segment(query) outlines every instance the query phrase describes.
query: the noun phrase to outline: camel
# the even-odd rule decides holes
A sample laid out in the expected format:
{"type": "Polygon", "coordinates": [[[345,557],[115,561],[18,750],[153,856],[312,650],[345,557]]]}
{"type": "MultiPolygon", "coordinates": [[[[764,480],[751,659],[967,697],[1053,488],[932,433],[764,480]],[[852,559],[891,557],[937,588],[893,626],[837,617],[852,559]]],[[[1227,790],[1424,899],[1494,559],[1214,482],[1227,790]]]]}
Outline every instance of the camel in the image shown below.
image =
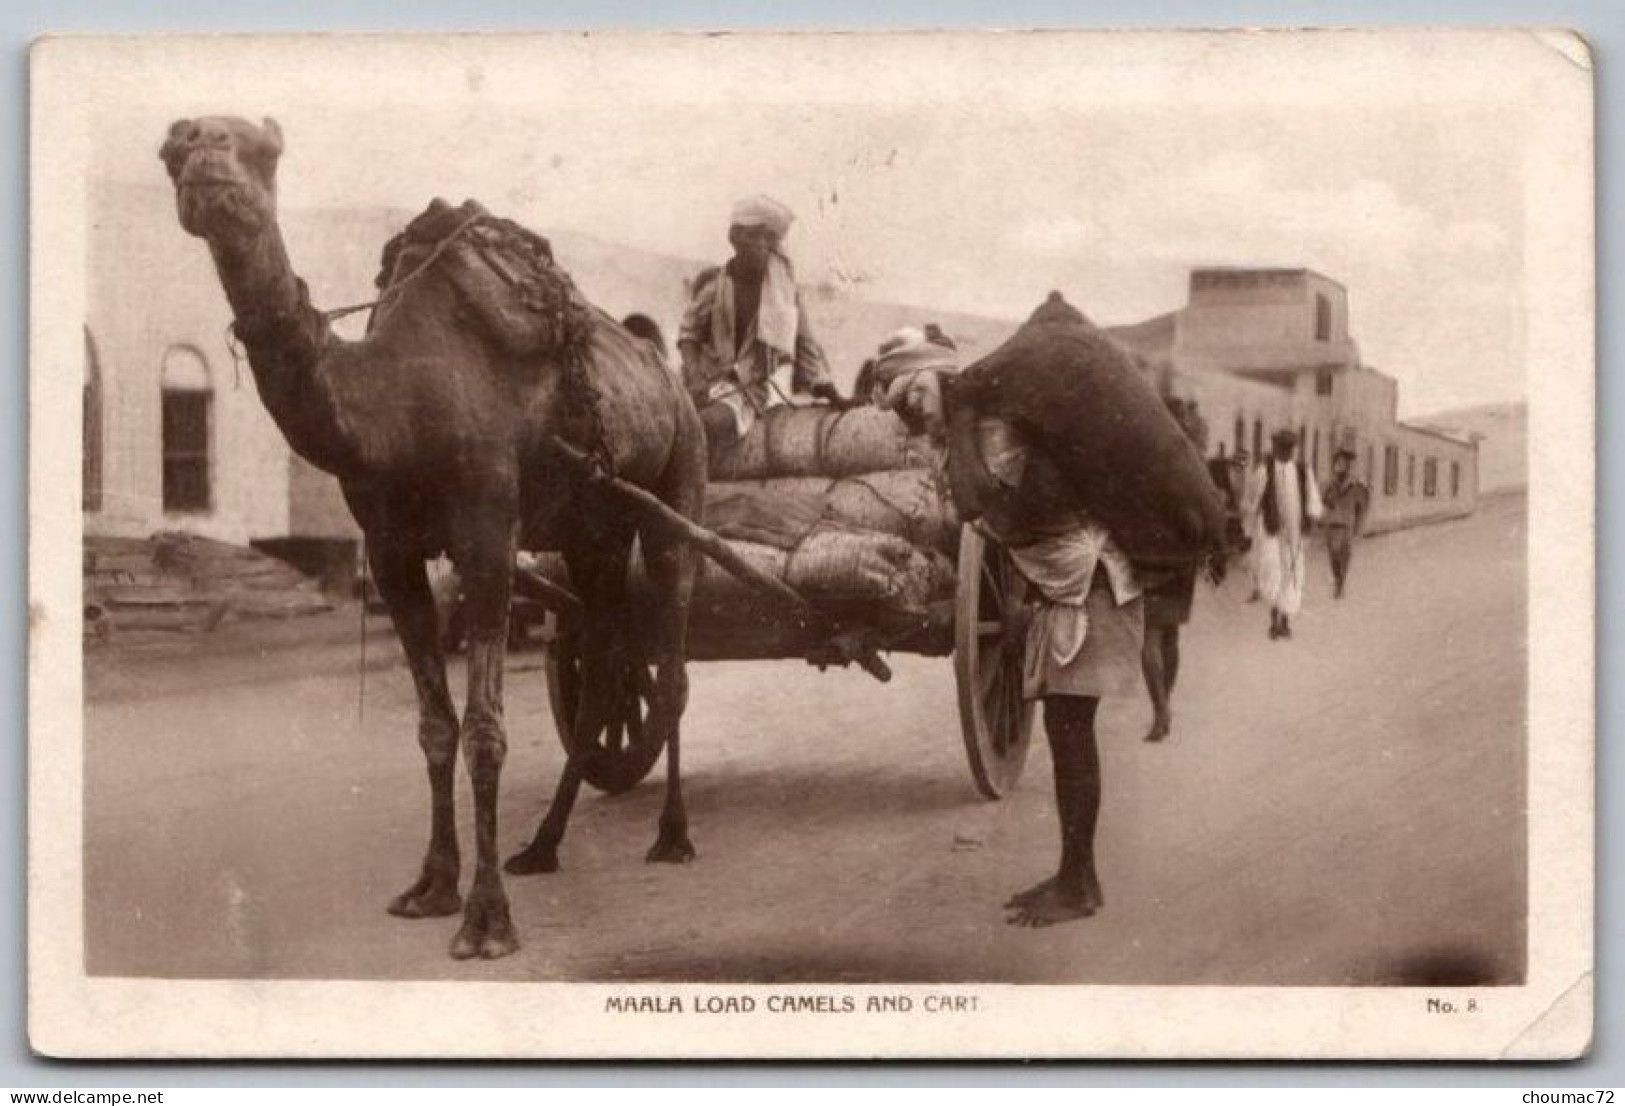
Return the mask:
{"type": "Polygon", "coordinates": [[[645,728],[666,744],[667,789],[650,861],[683,862],[694,857],[680,785],[679,722],[686,702],[685,641],[695,554],[673,529],[627,510],[605,475],[640,489],[679,518],[700,520],[707,458],[701,424],[684,392],[648,346],[582,300],[541,239],[469,202],[456,209],[439,199],[385,250],[379,297],[362,340],[341,340],[293,270],[276,219],[276,168],[285,144],[276,122],[210,117],[174,123],[159,153],[175,186],[179,224],[209,247],[263,403],[295,452],[336,478],[363,533],[369,564],[407,658],[419,705],[418,739],[427,763],[431,801],[430,836],[419,877],[387,907],[400,918],[463,915],[449,951],[455,959],[504,957],[519,947],[497,858],[497,797],[506,748],[502,684],[515,550],[562,550],[583,609],[581,693],[566,765],[552,804],[531,845],[508,861],[509,873],[550,871],[597,735],[605,730],[622,652],[643,650],[656,667],[645,728]],[[424,562],[449,552],[463,580],[468,641],[466,709],[459,724],[449,686],[424,562]],[[454,774],[459,743],[472,781],[477,865],[465,904],[459,893],[461,861],[454,816],[454,774]],[[640,541],[654,601],[635,621],[626,593],[627,564],[634,536],[640,541]]]}

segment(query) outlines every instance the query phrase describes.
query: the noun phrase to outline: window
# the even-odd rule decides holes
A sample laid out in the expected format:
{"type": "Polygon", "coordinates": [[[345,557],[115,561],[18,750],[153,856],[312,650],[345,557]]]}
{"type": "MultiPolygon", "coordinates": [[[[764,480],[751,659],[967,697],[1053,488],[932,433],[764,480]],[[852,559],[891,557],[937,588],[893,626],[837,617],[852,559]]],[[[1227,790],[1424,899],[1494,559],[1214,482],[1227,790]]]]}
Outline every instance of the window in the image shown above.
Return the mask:
{"type": "Polygon", "coordinates": [[[1315,337],[1317,341],[1324,342],[1331,341],[1331,304],[1325,295],[1317,293],[1315,297],[1315,337]]]}
{"type": "Polygon", "coordinates": [[[1437,473],[1437,458],[1429,457],[1424,460],[1423,473],[1423,493],[1425,497],[1436,497],[1438,489],[1437,473]]]}
{"type": "Polygon", "coordinates": [[[1253,423],[1253,447],[1252,452],[1255,459],[1262,459],[1263,455],[1263,427],[1260,419],[1255,419],[1253,423]]]}
{"type": "Polygon", "coordinates": [[[1368,485],[1375,484],[1374,454],[1374,447],[1368,443],[1366,450],[1365,465],[1365,481],[1368,485]]]}
{"type": "Polygon", "coordinates": [[[1301,462],[1305,459],[1308,449],[1308,442],[1307,427],[1301,423],[1297,431],[1296,454],[1296,459],[1301,462]]]}
{"type": "Polygon", "coordinates": [[[1317,474],[1321,472],[1320,459],[1320,432],[1317,427],[1312,433],[1311,469],[1317,474]]]}
{"type": "Polygon", "coordinates": [[[1234,432],[1233,451],[1238,453],[1244,450],[1245,446],[1245,418],[1239,414],[1234,421],[1234,432]]]}
{"type": "Polygon", "coordinates": [[[1334,375],[1332,370],[1323,368],[1316,371],[1316,385],[1315,389],[1317,396],[1329,396],[1333,395],[1334,375]]]}
{"type": "Polygon", "coordinates": [[[1451,487],[1450,494],[1452,498],[1458,497],[1460,492],[1460,466],[1459,462],[1451,462],[1451,487]]]}
{"type": "Polygon", "coordinates": [[[83,430],[82,453],[82,511],[96,511],[102,508],[103,491],[102,376],[94,340],[87,326],[84,331],[85,347],[82,418],[83,430]]]}
{"type": "Polygon", "coordinates": [[[1397,446],[1386,444],[1384,454],[1385,462],[1384,467],[1383,486],[1384,494],[1391,496],[1396,494],[1398,486],[1398,471],[1399,467],[1397,446]]]}
{"type": "Polygon", "coordinates": [[[212,505],[210,473],[210,450],[212,393],[206,361],[195,349],[177,346],[165,355],[162,373],[162,486],[163,506],[166,511],[187,512],[208,511],[212,505]]]}
{"type": "Polygon", "coordinates": [[[1409,496],[1415,496],[1415,478],[1416,472],[1415,455],[1407,453],[1406,480],[1406,494],[1409,496]]]}

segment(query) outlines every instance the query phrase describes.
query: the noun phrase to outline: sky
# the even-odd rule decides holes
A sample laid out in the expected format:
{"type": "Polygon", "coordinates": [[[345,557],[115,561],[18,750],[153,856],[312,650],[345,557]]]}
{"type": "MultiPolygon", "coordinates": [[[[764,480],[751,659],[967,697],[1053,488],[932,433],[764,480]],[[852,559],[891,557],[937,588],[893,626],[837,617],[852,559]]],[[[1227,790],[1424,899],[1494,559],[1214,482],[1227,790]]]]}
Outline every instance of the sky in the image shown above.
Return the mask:
{"type": "Polygon", "coordinates": [[[1400,379],[1402,416],[1525,397],[1524,315],[1532,289],[1525,261],[1530,144],[1548,63],[1542,50],[1491,36],[1375,42],[1372,36],[1216,36],[1181,40],[1099,35],[852,39],[575,39],[531,46],[475,38],[445,48],[334,53],[296,42],[283,52],[175,43],[173,51],[102,70],[109,106],[91,128],[92,172],[162,182],[155,150],[170,119],[209,112],[277,117],[287,143],[278,178],[283,205],[422,207],[431,196],[476,197],[493,210],[539,228],[564,227],[676,257],[721,260],[731,201],[766,191],[798,214],[786,244],[803,281],[826,281],[848,295],[1019,319],[1055,288],[1100,324],[1132,323],[1182,306],[1190,268],[1202,265],[1311,267],[1348,288],[1351,330],[1367,363],[1400,379]],[[152,80],[167,64],[187,79],[152,80]]]}

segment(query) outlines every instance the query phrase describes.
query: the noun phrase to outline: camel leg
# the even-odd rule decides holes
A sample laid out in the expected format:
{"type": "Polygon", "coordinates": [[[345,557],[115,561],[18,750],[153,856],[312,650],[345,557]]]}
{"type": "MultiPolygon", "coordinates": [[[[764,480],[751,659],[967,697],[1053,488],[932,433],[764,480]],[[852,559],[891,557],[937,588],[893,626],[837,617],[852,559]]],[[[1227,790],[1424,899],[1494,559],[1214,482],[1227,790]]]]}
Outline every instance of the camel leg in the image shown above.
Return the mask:
{"type": "MultiPolygon", "coordinates": [[[[625,583],[629,537],[593,531],[591,537],[566,555],[571,577],[586,606],[576,632],[579,641],[580,695],[574,719],[554,721],[558,725],[570,725],[581,743],[592,740],[608,725],[609,696],[617,675],[612,664],[622,644],[620,621],[625,615],[625,583]]],[[[559,869],[558,851],[584,779],[578,761],[571,757],[566,763],[552,801],[530,844],[507,860],[503,868],[512,875],[551,873],[559,869]]]]}
{"type": "Polygon", "coordinates": [[[512,519],[476,512],[476,517],[456,520],[458,567],[463,580],[468,641],[468,689],[462,736],[465,759],[473,787],[475,811],[476,868],[461,927],[449,950],[454,958],[497,958],[516,951],[518,944],[498,863],[497,840],[497,805],[501,770],[506,754],[502,686],[508,628],[514,536],[512,519]]]}
{"type": "Polygon", "coordinates": [[[459,733],[455,710],[450,696],[433,600],[422,558],[390,548],[385,542],[373,541],[369,548],[369,559],[375,583],[387,605],[394,626],[407,657],[419,703],[419,743],[426,757],[431,793],[431,833],[418,881],[388,904],[389,913],[409,919],[454,914],[463,907],[459,894],[460,858],[454,811],[454,776],[459,733]]]}
{"type": "Polygon", "coordinates": [[[530,844],[510,857],[504,864],[504,870],[511,875],[529,875],[555,872],[559,869],[558,851],[583,780],[575,761],[567,760],[549,809],[530,844]]]}
{"type": "Polygon", "coordinates": [[[648,724],[664,735],[667,764],[667,784],[665,801],[659,822],[657,840],[645,856],[648,862],[687,863],[698,855],[688,836],[688,823],[681,787],[680,739],[681,718],[686,707],[688,687],[685,664],[687,627],[696,568],[695,555],[690,546],[667,533],[654,533],[652,527],[642,535],[654,601],[654,628],[659,669],[648,724]]]}

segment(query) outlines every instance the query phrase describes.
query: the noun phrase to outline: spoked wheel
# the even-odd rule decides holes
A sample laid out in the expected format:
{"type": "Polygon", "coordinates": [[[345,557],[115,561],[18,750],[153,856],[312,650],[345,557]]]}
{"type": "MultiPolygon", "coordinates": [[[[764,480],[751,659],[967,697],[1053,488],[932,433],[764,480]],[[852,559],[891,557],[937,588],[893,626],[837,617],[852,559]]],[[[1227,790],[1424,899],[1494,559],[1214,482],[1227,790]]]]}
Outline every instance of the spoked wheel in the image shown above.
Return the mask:
{"type": "Polygon", "coordinates": [[[1035,706],[1022,698],[1025,645],[1024,620],[1021,616],[1028,586],[1004,550],[967,525],[960,535],[955,618],[955,668],[962,733],[972,774],[980,794],[990,799],[1000,799],[1017,784],[1029,749],[1035,706]]]}
{"type": "Polygon", "coordinates": [[[551,708],[565,752],[577,760],[587,783],[601,791],[615,795],[631,789],[648,775],[660,757],[663,743],[646,725],[655,686],[655,670],[633,651],[623,654],[613,671],[612,717],[600,731],[585,738],[581,748],[573,748],[571,732],[581,694],[581,665],[578,653],[578,638],[574,633],[554,631],[546,651],[545,666],[551,708]]]}

